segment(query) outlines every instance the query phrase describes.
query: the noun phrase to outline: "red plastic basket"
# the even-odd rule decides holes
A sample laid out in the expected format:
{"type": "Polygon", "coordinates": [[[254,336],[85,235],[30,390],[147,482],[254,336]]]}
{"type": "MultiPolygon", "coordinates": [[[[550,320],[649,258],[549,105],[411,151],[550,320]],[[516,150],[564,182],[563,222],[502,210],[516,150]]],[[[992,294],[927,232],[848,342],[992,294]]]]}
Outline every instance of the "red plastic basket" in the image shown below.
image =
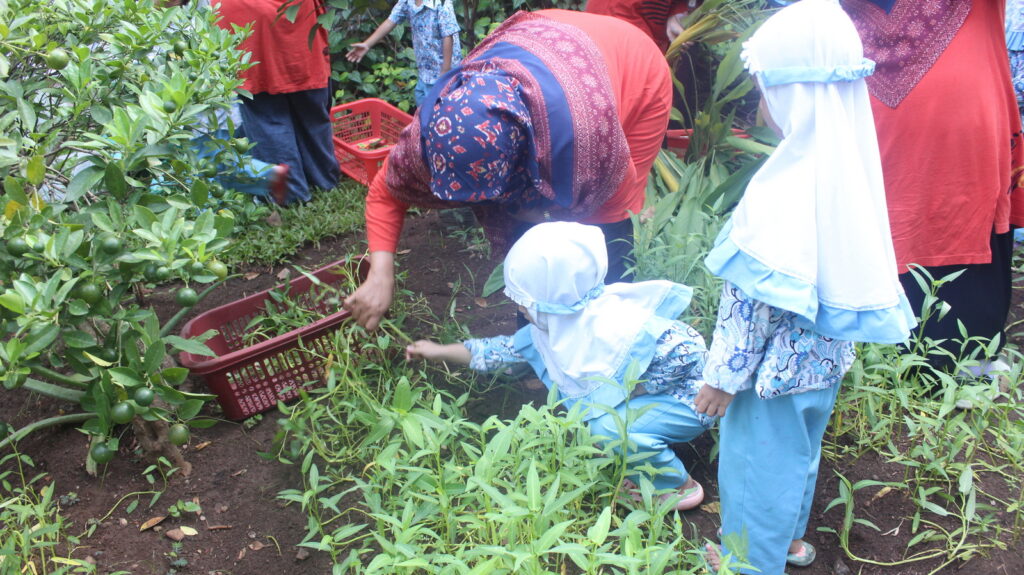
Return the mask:
{"type": "Polygon", "coordinates": [[[368,98],[336,106],[331,111],[331,119],[333,124],[335,156],[342,171],[352,178],[368,186],[398,138],[399,134],[412,120],[412,116],[380,99],[368,98]]]}
{"type": "Polygon", "coordinates": [[[323,360],[330,353],[331,337],[351,315],[320,294],[330,286],[335,286],[347,280],[354,273],[364,279],[369,267],[369,261],[358,258],[333,263],[312,273],[323,284],[318,286],[303,274],[290,282],[289,298],[303,307],[323,314],[322,318],[303,327],[248,346],[243,342],[251,319],[265,315],[265,304],[270,298],[269,289],[200,314],[183,327],[182,336],[187,338],[196,336],[212,329],[219,333],[204,343],[217,355],[213,358],[184,352],[180,354],[181,364],[204,378],[209,388],[216,396],[227,418],[239,420],[275,407],[278,401],[287,401],[298,396],[299,389],[319,386],[324,380],[323,360]]]}

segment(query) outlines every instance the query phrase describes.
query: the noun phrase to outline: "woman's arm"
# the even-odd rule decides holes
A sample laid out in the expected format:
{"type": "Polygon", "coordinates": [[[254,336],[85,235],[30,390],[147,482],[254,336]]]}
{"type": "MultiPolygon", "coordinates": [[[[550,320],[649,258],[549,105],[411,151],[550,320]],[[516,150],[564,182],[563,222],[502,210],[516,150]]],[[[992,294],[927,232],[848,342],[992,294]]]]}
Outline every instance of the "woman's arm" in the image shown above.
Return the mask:
{"type": "Polygon", "coordinates": [[[350,311],[358,324],[370,330],[376,329],[392,302],[394,290],[394,256],[401,232],[407,205],[395,199],[388,193],[386,183],[387,163],[386,160],[370,186],[366,202],[366,217],[370,256],[370,269],[366,279],[355,292],[345,299],[343,307],[350,311]]]}

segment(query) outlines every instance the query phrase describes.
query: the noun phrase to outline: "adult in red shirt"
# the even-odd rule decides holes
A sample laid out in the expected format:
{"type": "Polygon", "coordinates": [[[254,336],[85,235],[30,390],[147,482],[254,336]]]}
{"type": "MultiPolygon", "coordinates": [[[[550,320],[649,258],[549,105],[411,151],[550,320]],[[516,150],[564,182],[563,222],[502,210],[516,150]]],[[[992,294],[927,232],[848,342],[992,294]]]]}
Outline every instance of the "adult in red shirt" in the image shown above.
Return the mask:
{"type": "MultiPolygon", "coordinates": [[[[1012,227],[1024,225],[1024,200],[1016,186],[1022,159],[1021,123],[1011,83],[1003,25],[1004,2],[992,0],[842,0],[863,39],[866,56],[877,62],[876,73],[867,79],[880,148],[891,229],[903,286],[914,308],[920,311],[925,295],[909,271],[911,265],[923,266],[935,280],[962,270],[964,275],[940,287],[937,295],[951,306],[945,318],[929,317],[922,327],[925,337],[948,340],[942,346],[956,357],[978,346],[972,345],[961,351],[961,335],[956,322],[963,322],[969,336],[989,339],[1002,335],[1010,304],[1012,227]]],[[[936,365],[947,366],[952,362],[939,357],[936,365]]]]}
{"type": "Polygon", "coordinates": [[[563,10],[514,14],[466,57],[460,66],[437,81],[369,188],[366,211],[371,267],[367,280],[344,302],[358,323],[372,330],[390,305],[394,286],[394,256],[406,209],[411,205],[433,208],[471,206],[499,255],[528,225],[549,220],[576,221],[601,226],[609,248],[609,282],[621,280],[632,239],[631,214],[642,210],[647,176],[663,140],[671,105],[671,83],[667,65],[656,45],[637,28],[616,18],[563,10]]]}
{"type": "Polygon", "coordinates": [[[256,145],[251,152],[254,157],[265,162],[290,166],[287,201],[309,201],[312,197],[311,188],[331,189],[336,185],[341,172],[334,156],[332,125],[330,121],[328,81],[330,72],[326,30],[318,27],[310,46],[309,37],[324,6],[319,0],[302,0],[294,23],[278,11],[284,6],[284,0],[219,0],[220,26],[228,30],[252,24],[252,34],[241,43],[240,49],[250,52],[255,65],[243,72],[243,88],[253,95],[252,99],[240,98],[244,135],[256,145]]]}
{"type": "Polygon", "coordinates": [[[629,22],[642,30],[665,52],[671,42],[682,30],[679,20],[700,3],[696,0],[588,0],[584,9],[588,13],[608,15],[629,22]]]}

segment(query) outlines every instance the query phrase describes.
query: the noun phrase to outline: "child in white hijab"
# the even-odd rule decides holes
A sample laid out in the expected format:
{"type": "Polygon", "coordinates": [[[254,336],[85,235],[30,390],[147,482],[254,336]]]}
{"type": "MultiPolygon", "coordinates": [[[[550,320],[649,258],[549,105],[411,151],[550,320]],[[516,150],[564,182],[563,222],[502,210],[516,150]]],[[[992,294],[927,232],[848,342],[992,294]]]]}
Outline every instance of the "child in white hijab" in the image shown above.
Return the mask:
{"type": "Polygon", "coordinates": [[[703,499],[703,487],[691,478],[669,445],[693,440],[712,424],[715,419],[695,413],[693,400],[703,383],[701,376],[707,351],[701,334],[676,318],[688,307],[693,291],[686,286],[666,281],[604,284],[608,266],[605,240],[599,227],[567,222],[551,222],[533,226],[513,245],[504,262],[505,294],[523,310],[530,323],[515,334],[446,345],[424,340],[408,345],[406,359],[424,359],[468,364],[474,371],[493,372],[515,364],[527,363],[548,387],[555,386],[567,409],[580,402],[592,434],[615,440],[620,435],[613,415],[591,406],[602,405],[614,408],[618,416],[626,421],[627,409],[637,413],[626,432],[636,451],[649,454],[646,459],[628,462],[631,482],[638,480],[638,468],[649,464],[661,472],[649,478],[656,489],[666,491],[661,500],[671,499],[676,510],[694,509],[703,499]],[[625,381],[630,367],[640,374],[644,394],[629,397],[625,381]]]}
{"type": "MultiPolygon", "coordinates": [[[[899,282],[889,226],[874,123],[864,77],[873,73],[874,63],[864,58],[859,34],[836,0],[803,0],[777,12],[747,41],[742,57],[762,92],[762,113],[783,140],[753,180],[706,262],[710,271],[726,280],[705,375],[707,382],[696,398],[698,412],[721,417],[719,472],[723,535],[727,544],[748,537],[747,562],[763,575],[781,575],[786,564],[807,565],[814,559],[814,548],[803,540],[815,487],[821,443],[841,382],[854,359],[854,341],[889,343],[905,342],[916,322],[899,282]]],[[[714,569],[720,561],[719,549],[709,546],[709,559],[714,569]]]]}

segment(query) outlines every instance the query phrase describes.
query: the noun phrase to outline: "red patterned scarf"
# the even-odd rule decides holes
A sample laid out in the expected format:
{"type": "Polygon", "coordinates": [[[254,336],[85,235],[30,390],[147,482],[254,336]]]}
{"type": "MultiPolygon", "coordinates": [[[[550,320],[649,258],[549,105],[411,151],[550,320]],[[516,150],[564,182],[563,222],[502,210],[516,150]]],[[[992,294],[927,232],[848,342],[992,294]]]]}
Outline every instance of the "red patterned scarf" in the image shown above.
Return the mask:
{"type": "Polygon", "coordinates": [[[930,69],[959,31],[971,10],[971,0],[897,0],[889,13],[870,0],[842,0],[842,4],[852,19],[862,38],[865,56],[876,62],[875,74],[867,78],[868,90],[880,101],[891,108],[896,108],[930,69]]]}
{"type": "MultiPolygon", "coordinates": [[[[538,193],[551,202],[548,211],[552,219],[577,220],[593,213],[617,191],[629,169],[629,148],[620,122],[609,73],[599,50],[586,34],[577,28],[534,14],[519,12],[512,16],[471,52],[439,92],[439,103],[475,73],[492,73],[496,68],[516,82],[532,126],[532,156],[533,190],[506,190],[511,195],[538,193]]],[[[501,205],[491,202],[468,204],[442,199],[432,192],[432,175],[423,153],[424,139],[430,147],[439,143],[432,133],[424,133],[423,114],[439,112],[441,107],[431,100],[418,112],[411,125],[403,132],[388,161],[387,185],[391,195],[403,202],[424,207],[439,208],[471,205],[488,234],[496,254],[505,253],[512,231],[518,224],[509,214],[508,199],[501,205]]]]}

